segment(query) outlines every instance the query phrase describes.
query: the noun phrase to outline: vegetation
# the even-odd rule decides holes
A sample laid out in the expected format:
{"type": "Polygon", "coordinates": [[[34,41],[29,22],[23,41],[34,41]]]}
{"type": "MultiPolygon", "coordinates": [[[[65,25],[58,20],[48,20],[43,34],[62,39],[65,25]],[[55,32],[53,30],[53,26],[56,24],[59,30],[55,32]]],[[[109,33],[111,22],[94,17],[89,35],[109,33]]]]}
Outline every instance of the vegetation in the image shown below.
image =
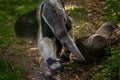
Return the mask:
{"type": "Polygon", "coordinates": [[[12,65],[9,64],[6,59],[5,59],[1,57],[0,58],[0,80],[26,80],[24,77],[24,70],[22,68],[12,65]]]}
{"type": "Polygon", "coordinates": [[[102,63],[93,69],[94,71],[95,72],[91,72],[93,73],[92,76],[93,80],[119,80],[120,78],[120,47],[117,48],[109,50],[107,50],[108,54],[111,54],[111,56],[107,57],[108,58],[104,61],[102,63]],[[94,69],[95,69],[97,70],[95,71],[94,69]]]}
{"type": "MultiPolygon", "coordinates": [[[[106,60],[102,62],[102,64],[97,66],[97,67],[99,71],[94,72],[93,76],[92,74],[94,80],[119,80],[120,78],[120,45],[119,45],[115,48],[109,47],[106,51],[107,54],[112,55],[108,57],[107,58],[106,60]],[[100,65],[100,69],[99,67],[100,65]]],[[[105,11],[104,20],[107,21],[113,21],[119,24],[118,25],[120,24],[120,1],[118,0],[106,0],[105,11]]]]}
{"type": "Polygon", "coordinates": [[[112,21],[119,22],[120,20],[120,8],[119,4],[120,6],[120,1],[118,0],[106,0],[106,4],[105,9],[106,10],[105,13],[105,21],[112,21]]]}
{"type": "MultiPolygon", "coordinates": [[[[20,49],[16,47],[19,46],[15,44],[22,44],[26,43],[26,40],[24,39],[18,38],[15,36],[14,29],[14,25],[19,16],[20,16],[26,12],[35,8],[38,4],[40,0],[0,0],[0,75],[0,80],[25,80],[24,75],[24,70],[19,67],[18,66],[9,64],[7,60],[2,57],[1,56],[2,55],[6,53],[17,55],[26,55],[26,53],[24,49],[20,49]]],[[[112,48],[106,49],[107,54],[109,54],[112,56],[107,57],[103,60],[101,64],[94,64],[95,67],[91,68],[91,70],[90,72],[93,80],[119,80],[120,78],[120,46],[119,44],[117,48],[112,48]]],[[[120,17],[120,1],[118,0],[106,0],[105,12],[104,19],[106,21],[114,21],[118,23],[119,25],[120,17]]],[[[74,18],[81,21],[82,25],[81,25],[82,27],[76,32],[80,32],[84,31],[83,28],[85,25],[86,27],[86,22],[83,21],[85,17],[86,17],[88,13],[86,9],[85,8],[73,7],[72,5],[72,9],[70,8],[67,9],[67,14],[74,18]]]]}
{"type": "Polygon", "coordinates": [[[26,12],[34,8],[35,7],[36,7],[40,0],[18,0],[20,1],[16,0],[0,0],[0,80],[25,80],[25,78],[23,78],[24,74],[24,70],[18,66],[16,65],[11,65],[2,57],[1,56],[1,55],[6,54],[18,55],[22,56],[27,54],[26,53],[25,50],[21,48],[21,49],[17,47],[16,43],[17,44],[22,44],[26,43],[26,40],[24,39],[18,38],[15,36],[14,29],[14,25],[16,21],[19,17],[20,16],[26,12]]]}
{"type": "Polygon", "coordinates": [[[14,25],[19,16],[32,9],[36,6],[38,5],[36,4],[40,1],[39,0],[35,0],[33,3],[33,0],[26,0],[28,1],[24,0],[19,1],[15,0],[11,1],[13,0],[0,0],[0,11],[1,9],[0,16],[1,14],[0,18],[0,22],[1,20],[0,25],[0,44],[3,44],[8,45],[13,43],[14,41],[15,34],[14,31],[14,25]],[[28,6],[31,5],[30,7],[28,6]]]}

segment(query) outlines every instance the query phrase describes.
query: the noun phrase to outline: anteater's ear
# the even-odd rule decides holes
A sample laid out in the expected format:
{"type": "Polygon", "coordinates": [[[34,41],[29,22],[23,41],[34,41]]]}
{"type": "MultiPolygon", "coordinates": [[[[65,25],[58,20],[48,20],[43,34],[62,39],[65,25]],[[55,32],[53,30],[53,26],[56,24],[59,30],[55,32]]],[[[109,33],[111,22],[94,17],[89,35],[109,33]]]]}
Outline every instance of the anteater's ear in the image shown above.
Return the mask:
{"type": "Polygon", "coordinates": [[[36,12],[37,14],[37,8],[35,8],[35,9],[28,12],[19,17],[15,24],[15,32],[18,37],[24,37],[28,38],[35,39],[37,38],[38,26],[37,19],[36,15],[37,17],[36,12]]]}
{"type": "Polygon", "coordinates": [[[71,19],[68,15],[67,17],[67,21],[65,26],[68,32],[69,31],[71,30],[73,26],[72,25],[72,17],[71,19]]]}
{"type": "Polygon", "coordinates": [[[64,9],[62,5],[58,2],[56,2],[51,0],[49,1],[48,2],[44,4],[42,12],[42,16],[46,23],[48,24],[52,31],[55,37],[60,41],[62,45],[74,54],[79,60],[84,61],[85,61],[85,59],[81,53],[78,49],[72,38],[71,39],[70,35],[65,27],[67,22],[67,17],[64,9]]]}

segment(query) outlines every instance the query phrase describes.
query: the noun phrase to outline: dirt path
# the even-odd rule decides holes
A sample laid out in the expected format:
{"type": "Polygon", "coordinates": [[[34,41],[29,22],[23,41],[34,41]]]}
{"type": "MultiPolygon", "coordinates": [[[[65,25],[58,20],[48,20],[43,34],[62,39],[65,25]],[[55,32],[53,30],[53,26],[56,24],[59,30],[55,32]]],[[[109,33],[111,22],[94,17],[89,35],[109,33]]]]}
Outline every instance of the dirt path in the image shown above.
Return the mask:
{"type": "MultiPolygon", "coordinates": [[[[30,56],[27,56],[23,57],[25,56],[16,55],[12,55],[7,53],[3,55],[9,62],[12,65],[16,65],[21,67],[25,70],[26,74],[25,76],[27,80],[45,80],[45,77],[43,73],[39,63],[38,60],[39,58],[38,51],[37,47],[34,46],[33,48],[33,45],[31,45],[27,50],[27,51],[29,55],[30,56]]],[[[64,72],[60,72],[58,73],[54,76],[53,76],[55,80],[89,80],[90,77],[87,72],[89,71],[89,66],[84,65],[79,63],[80,62],[63,62],[62,65],[64,65],[65,70],[64,72]]],[[[26,44],[23,45],[26,46],[30,44],[31,43],[28,43],[26,44]]]]}
{"type": "Polygon", "coordinates": [[[11,65],[14,65],[19,66],[23,69],[24,69],[26,74],[25,77],[29,80],[44,80],[44,76],[39,64],[37,61],[38,55],[36,55],[38,51],[37,48],[33,47],[35,48],[32,48],[28,49],[29,56],[26,57],[18,55],[12,55],[8,53],[6,53],[2,56],[4,56],[4,58],[6,58],[11,65]]]}

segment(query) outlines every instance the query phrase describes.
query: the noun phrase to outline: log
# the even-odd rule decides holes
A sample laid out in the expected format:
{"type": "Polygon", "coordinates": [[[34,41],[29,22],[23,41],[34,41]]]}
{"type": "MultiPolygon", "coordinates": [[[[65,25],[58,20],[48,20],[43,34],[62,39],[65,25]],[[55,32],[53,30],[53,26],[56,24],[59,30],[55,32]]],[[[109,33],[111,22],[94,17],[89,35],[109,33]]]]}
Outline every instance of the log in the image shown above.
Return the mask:
{"type": "Polygon", "coordinates": [[[107,22],[101,26],[96,32],[95,34],[98,34],[106,38],[107,41],[109,45],[112,45],[117,42],[118,39],[119,41],[120,37],[120,29],[118,25],[114,22],[107,22]]]}
{"type": "Polygon", "coordinates": [[[98,58],[103,58],[101,57],[105,56],[105,47],[107,46],[107,42],[105,38],[103,36],[96,34],[92,35],[90,37],[84,38],[83,37],[79,39],[76,40],[76,43],[79,49],[83,54],[87,61],[92,61],[98,58]]]}
{"type": "Polygon", "coordinates": [[[86,37],[82,37],[76,40],[76,43],[79,49],[83,54],[85,57],[87,61],[92,61],[96,59],[101,58],[107,55],[106,54],[105,48],[109,47],[107,46],[110,45],[112,46],[116,44],[112,44],[116,42],[119,43],[120,37],[120,28],[113,22],[107,22],[101,26],[94,34],[86,37]]]}

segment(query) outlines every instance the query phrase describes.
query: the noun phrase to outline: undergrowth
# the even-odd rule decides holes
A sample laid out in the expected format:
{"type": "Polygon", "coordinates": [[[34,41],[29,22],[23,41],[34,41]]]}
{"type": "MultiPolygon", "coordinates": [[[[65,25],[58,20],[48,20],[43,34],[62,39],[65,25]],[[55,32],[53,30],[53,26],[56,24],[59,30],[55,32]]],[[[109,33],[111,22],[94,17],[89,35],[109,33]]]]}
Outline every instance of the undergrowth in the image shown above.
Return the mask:
{"type": "Polygon", "coordinates": [[[103,62],[95,68],[96,70],[95,69],[92,75],[93,80],[120,80],[120,44],[117,48],[111,49],[107,49],[106,51],[108,52],[106,53],[112,56],[106,57],[105,61],[101,61],[103,62]]]}
{"type": "Polygon", "coordinates": [[[10,65],[7,61],[7,60],[2,57],[0,57],[0,80],[26,80],[24,77],[25,73],[23,69],[19,67],[12,65],[10,65]]]}
{"type": "Polygon", "coordinates": [[[18,45],[24,45],[27,41],[25,39],[16,37],[15,33],[14,32],[14,25],[17,19],[22,15],[30,10],[34,9],[39,4],[40,0],[0,0],[0,76],[0,80],[26,80],[26,79],[22,77],[26,74],[23,73],[25,73],[23,69],[16,65],[9,64],[6,59],[4,59],[1,55],[6,54],[18,55],[22,56],[26,56],[26,54],[25,50],[19,47],[18,45]]]}

